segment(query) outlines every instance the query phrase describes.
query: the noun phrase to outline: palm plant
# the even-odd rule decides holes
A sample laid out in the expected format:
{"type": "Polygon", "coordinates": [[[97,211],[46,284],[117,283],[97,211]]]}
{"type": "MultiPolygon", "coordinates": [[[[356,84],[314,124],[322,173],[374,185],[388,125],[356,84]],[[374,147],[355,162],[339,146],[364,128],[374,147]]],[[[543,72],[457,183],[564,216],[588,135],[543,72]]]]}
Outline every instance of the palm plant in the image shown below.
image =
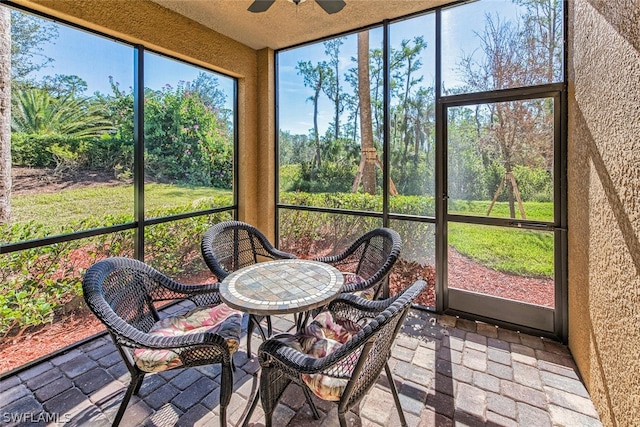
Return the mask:
{"type": "Polygon", "coordinates": [[[102,106],[89,98],[68,95],[57,98],[45,90],[36,88],[17,91],[14,101],[14,110],[12,116],[12,131],[29,134],[50,135],[63,135],[80,140],[86,140],[98,137],[112,129],[112,124],[107,118],[102,106]]]}

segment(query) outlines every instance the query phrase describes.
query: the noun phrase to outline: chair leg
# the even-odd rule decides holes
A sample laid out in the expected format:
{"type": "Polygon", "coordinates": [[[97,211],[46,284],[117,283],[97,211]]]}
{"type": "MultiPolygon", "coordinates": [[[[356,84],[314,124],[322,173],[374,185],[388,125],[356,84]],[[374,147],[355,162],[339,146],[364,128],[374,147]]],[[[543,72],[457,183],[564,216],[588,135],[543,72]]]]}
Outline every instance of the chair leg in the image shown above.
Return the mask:
{"type": "Polygon", "coordinates": [[[145,375],[144,371],[139,373],[135,376],[138,377],[137,384],[135,389],[133,392],[133,394],[138,395],[140,389],[143,381],[142,381],[145,375]]]}
{"type": "Polygon", "coordinates": [[[390,385],[390,388],[392,392],[400,420],[401,426],[406,427],[407,425],[406,421],[401,405],[392,375],[391,371],[389,367],[388,363],[385,363],[385,372],[390,385]]]}
{"type": "Polygon", "coordinates": [[[133,394],[138,392],[142,383],[143,377],[144,379],[144,374],[138,374],[132,373],[131,378],[131,382],[124,395],[112,425],[113,427],[117,427],[120,423],[123,417],[124,413],[133,394]]]}
{"type": "Polygon", "coordinates": [[[271,413],[265,413],[265,427],[272,427],[272,418],[273,412],[269,412],[271,413]]]}
{"type": "Polygon", "coordinates": [[[305,396],[306,399],[312,411],[314,418],[314,419],[319,420],[320,416],[314,403],[310,392],[308,388],[303,386],[302,388],[304,392],[305,396]]]}
{"type": "Polygon", "coordinates": [[[347,423],[346,421],[345,414],[340,412],[339,411],[338,416],[340,427],[347,427],[347,423]]]}
{"type": "Polygon", "coordinates": [[[251,346],[252,337],[254,328],[254,324],[253,319],[251,315],[250,315],[247,328],[247,358],[249,359],[252,357],[251,346]]]}
{"type": "Polygon", "coordinates": [[[220,407],[219,422],[221,427],[222,426],[226,426],[226,407],[220,407]]]}
{"type": "Polygon", "coordinates": [[[272,336],[273,334],[273,330],[272,325],[271,316],[266,316],[267,322],[267,338],[272,336]]]}
{"type": "Polygon", "coordinates": [[[252,401],[248,411],[245,417],[243,422],[242,427],[248,427],[248,424],[251,418],[259,400],[260,400],[259,391],[260,390],[257,390],[252,401]]]}

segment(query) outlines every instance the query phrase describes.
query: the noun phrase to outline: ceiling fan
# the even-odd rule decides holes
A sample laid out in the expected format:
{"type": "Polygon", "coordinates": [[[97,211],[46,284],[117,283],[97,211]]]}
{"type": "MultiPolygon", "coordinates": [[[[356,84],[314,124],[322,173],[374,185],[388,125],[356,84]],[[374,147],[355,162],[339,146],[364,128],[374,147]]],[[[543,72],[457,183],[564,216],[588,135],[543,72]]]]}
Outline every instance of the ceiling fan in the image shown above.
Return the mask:
{"type": "MultiPolygon", "coordinates": [[[[330,14],[336,13],[342,10],[346,4],[343,0],[315,0],[318,5],[326,12],[330,14]]],[[[276,0],[255,0],[248,9],[248,11],[255,13],[265,12],[276,0]]],[[[296,5],[307,0],[288,0],[296,5]]]]}

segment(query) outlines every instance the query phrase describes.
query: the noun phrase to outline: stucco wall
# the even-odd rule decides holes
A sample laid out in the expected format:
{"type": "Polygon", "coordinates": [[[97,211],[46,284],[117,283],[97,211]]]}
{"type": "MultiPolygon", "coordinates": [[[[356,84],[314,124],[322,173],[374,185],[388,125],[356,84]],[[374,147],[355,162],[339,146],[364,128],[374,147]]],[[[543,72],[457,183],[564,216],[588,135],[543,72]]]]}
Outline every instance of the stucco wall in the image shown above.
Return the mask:
{"type": "Polygon", "coordinates": [[[569,2],[569,133],[568,137],[569,281],[569,345],[603,422],[606,426],[637,426],[640,421],[640,2],[636,0],[576,0],[569,2]]]}
{"type": "Polygon", "coordinates": [[[92,0],[17,0],[16,3],[119,38],[131,43],[142,44],[145,48],[171,55],[238,78],[238,117],[239,145],[238,149],[240,174],[239,187],[239,219],[257,226],[273,238],[273,182],[258,176],[258,169],[265,168],[273,175],[273,162],[266,163],[262,157],[264,153],[274,153],[273,126],[264,126],[266,116],[258,120],[259,115],[269,115],[268,106],[273,104],[273,87],[265,82],[266,77],[273,79],[273,51],[267,50],[258,52],[231,39],[170,11],[150,1],[112,0],[107,2],[92,0]]]}

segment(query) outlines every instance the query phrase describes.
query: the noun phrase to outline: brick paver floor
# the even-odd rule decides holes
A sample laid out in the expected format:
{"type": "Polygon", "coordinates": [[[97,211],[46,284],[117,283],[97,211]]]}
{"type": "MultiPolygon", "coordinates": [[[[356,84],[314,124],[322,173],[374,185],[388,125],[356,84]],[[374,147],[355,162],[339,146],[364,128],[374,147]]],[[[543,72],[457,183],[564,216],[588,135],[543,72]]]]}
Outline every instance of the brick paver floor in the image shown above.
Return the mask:
{"type": "MultiPolygon", "coordinates": [[[[448,316],[440,316],[420,310],[411,310],[395,343],[390,362],[407,422],[411,426],[596,426],[602,425],[566,346],[553,341],[448,316]]],[[[0,380],[0,425],[25,425],[106,426],[111,424],[129,380],[129,374],[108,336],[100,336],[65,353],[0,380]]],[[[220,366],[207,366],[147,375],[138,396],[132,397],[121,426],[218,425],[220,366]]],[[[291,385],[285,392],[273,418],[274,426],[338,426],[337,404],[314,398],[322,418],[315,420],[297,385],[291,385]]],[[[356,409],[346,417],[350,425],[373,426],[395,426],[400,424],[384,371],[379,380],[356,409]]],[[[239,425],[257,385],[260,368],[256,357],[247,359],[244,343],[235,355],[234,392],[228,411],[228,425],[239,425]]],[[[281,331],[293,329],[292,317],[274,318],[274,329],[281,331]]],[[[264,425],[264,415],[259,404],[250,421],[255,426],[264,425]]],[[[253,343],[256,350],[260,342],[256,335],[253,343]]]]}

